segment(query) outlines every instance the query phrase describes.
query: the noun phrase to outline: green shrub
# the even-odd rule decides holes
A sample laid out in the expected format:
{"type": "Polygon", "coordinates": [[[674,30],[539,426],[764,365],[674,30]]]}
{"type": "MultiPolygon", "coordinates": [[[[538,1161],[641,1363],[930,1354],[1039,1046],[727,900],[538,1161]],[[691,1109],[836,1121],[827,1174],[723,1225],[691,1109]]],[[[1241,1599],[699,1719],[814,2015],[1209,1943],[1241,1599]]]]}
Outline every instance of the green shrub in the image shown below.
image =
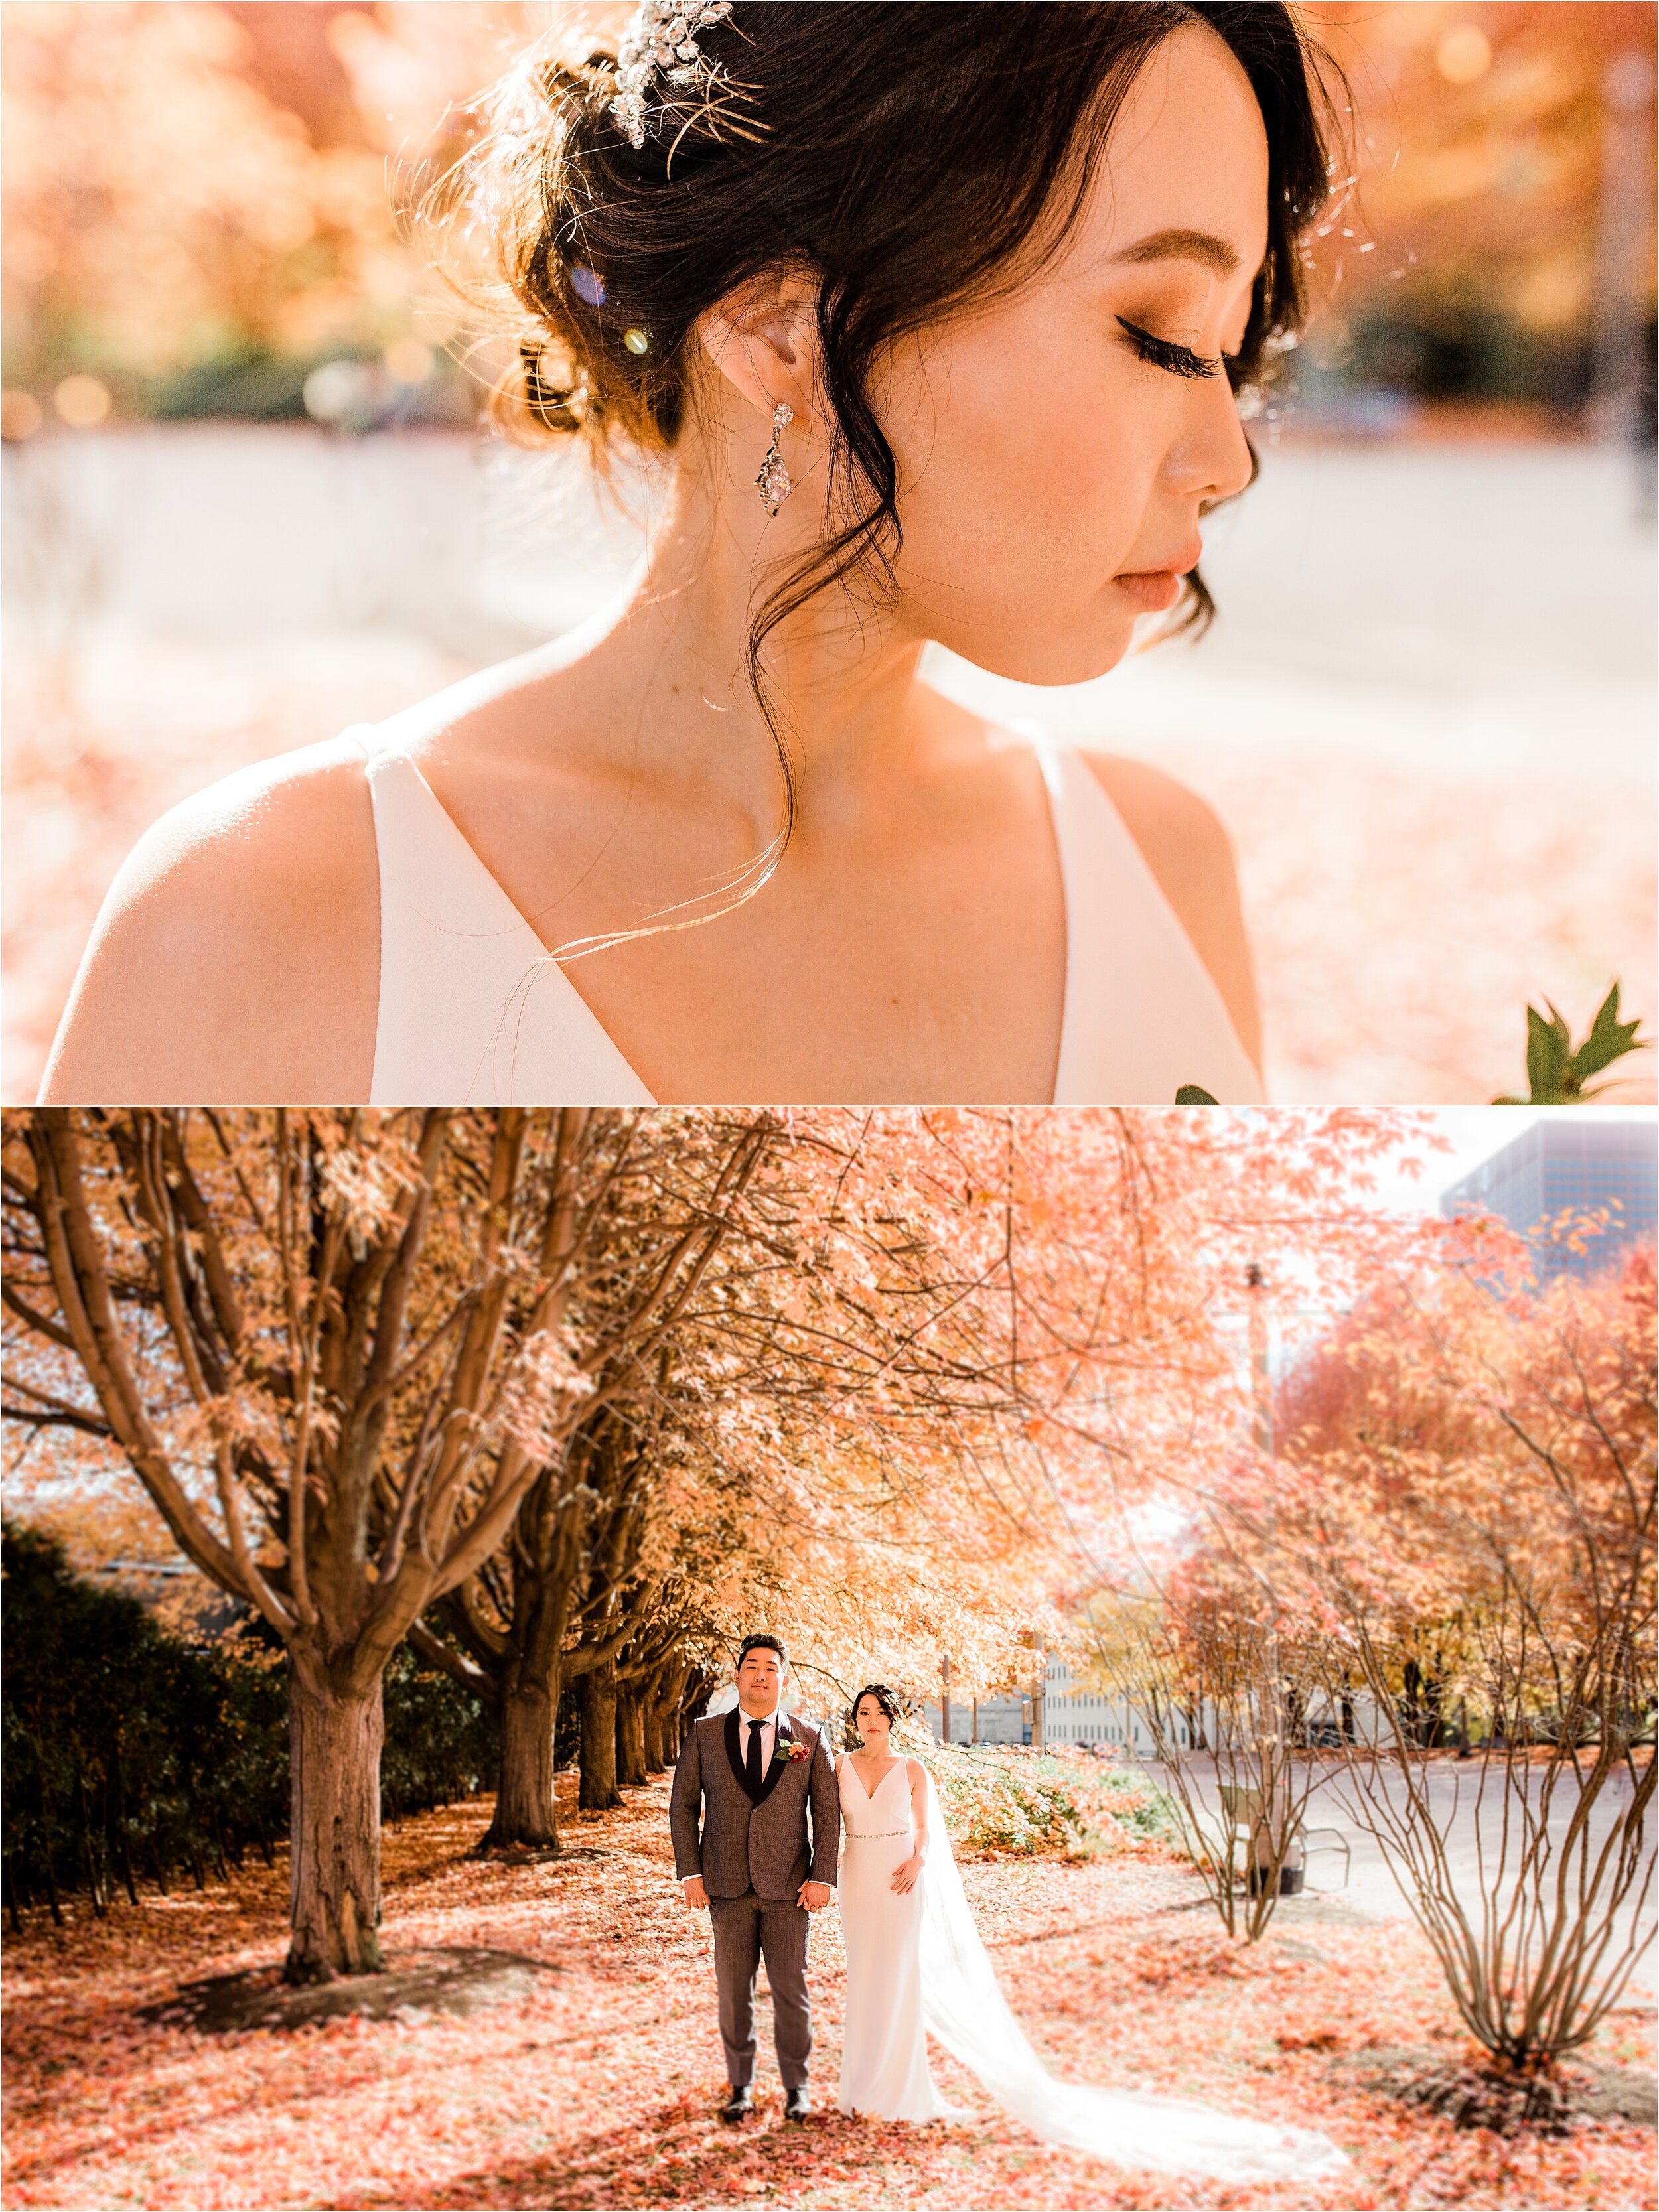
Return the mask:
{"type": "MultiPolygon", "coordinates": [[[[22,1525],[7,1522],[0,1548],[5,1595],[6,1662],[0,1699],[6,1780],[1,1832],[7,1905],[15,1924],[29,1905],[44,1900],[57,1917],[64,1893],[83,1893],[101,1914],[118,1887],[136,1899],[142,1881],[165,1890],[182,1876],[201,1887],[257,1849],[270,1864],[289,1815],[287,1680],[283,1656],[253,1635],[190,1644],[165,1631],[136,1598],[75,1576],[58,1542],[22,1525]]],[[[386,1674],[382,1812],[392,1820],[474,1793],[494,1770],[494,1717],[448,1677],[424,1669],[406,1646],[396,1654],[386,1674]]]]}
{"type": "Polygon", "coordinates": [[[945,1746],[911,1729],[896,1735],[895,1748],[921,1759],[933,1775],[955,1847],[960,1854],[1091,1856],[1127,1844],[1177,1841],[1180,1828],[1170,1799],[1138,1774],[1102,1771],[1095,1762],[1011,1746],[945,1746]]]}
{"type": "Polygon", "coordinates": [[[424,1667],[406,1644],[395,1652],[384,1677],[385,1738],[381,1767],[382,1817],[392,1821],[493,1788],[497,1761],[495,1719],[492,1710],[445,1673],[424,1667]]]}

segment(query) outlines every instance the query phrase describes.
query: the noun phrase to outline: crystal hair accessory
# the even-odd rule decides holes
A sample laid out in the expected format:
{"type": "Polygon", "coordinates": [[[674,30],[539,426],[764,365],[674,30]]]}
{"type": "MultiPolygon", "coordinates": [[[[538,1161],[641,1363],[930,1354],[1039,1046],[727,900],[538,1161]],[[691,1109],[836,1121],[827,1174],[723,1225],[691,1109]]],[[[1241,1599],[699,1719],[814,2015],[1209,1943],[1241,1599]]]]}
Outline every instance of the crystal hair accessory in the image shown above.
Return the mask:
{"type": "Polygon", "coordinates": [[[653,4],[648,0],[636,12],[620,46],[617,67],[618,94],[611,103],[611,111],[634,149],[643,149],[647,130],[647,102],[653,79],[660,72],[673,87],[696,87],[706,94],[718,74],[720,65],[702,54],[696,35],[726,19],[731,12],[731,0],[702,0],[702,4],[653,4]]]}
{"type": "Polygon", "coordinates": [[[786,403],[780,403],[774,410],[772,439],[756,480],[762,502],[769,516],[775,516],[793,488],[793,478],[780,453],[781,429],[793,419],[793,410],[786,403]]]}

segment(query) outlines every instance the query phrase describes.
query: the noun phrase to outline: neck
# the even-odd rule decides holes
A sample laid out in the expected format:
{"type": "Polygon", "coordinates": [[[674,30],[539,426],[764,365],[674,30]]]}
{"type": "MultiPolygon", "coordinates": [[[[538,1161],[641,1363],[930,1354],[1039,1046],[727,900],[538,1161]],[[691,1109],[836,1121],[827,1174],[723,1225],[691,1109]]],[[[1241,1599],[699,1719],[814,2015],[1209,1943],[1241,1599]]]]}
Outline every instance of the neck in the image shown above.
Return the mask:
{"type": "Polygon", "coordinates": [[[775,1695],[768,1699],[758,1701],[752,1697],[739,1693],[739,1709],[749,1717],[761,1719],[770,1717],[777,1709],[778,1699],[775,1695]]]}
{"type": "MultiPolygon", "coordinates": [[[[818,536],[817,471],[799,487],[789,508],[769,520],[746,481],[714,489],[709,449],[695,447],[679,459],[669,507],[653,530],[645,562],[625,601],[599,618],[599,652],[633,694],[625,733],[631,763],[682,778],[708,779],[751,819],[758,850],[781,827],[785,789],[775,739],[748,686],[744,663],[750,622],[769,586],[809,554],[818,536]],[[647,700],[637,696],[641,671],[647,671],[647,700]]],[[[763,655],[772,702],[789,749],[802,829],[851,806],[863,810],[882,784],[908,769],[939,732],[941,703],[915,681],[921,638],[872,634],[872,623],[855,624],[833,587],[773,632],[763,655]]]]}

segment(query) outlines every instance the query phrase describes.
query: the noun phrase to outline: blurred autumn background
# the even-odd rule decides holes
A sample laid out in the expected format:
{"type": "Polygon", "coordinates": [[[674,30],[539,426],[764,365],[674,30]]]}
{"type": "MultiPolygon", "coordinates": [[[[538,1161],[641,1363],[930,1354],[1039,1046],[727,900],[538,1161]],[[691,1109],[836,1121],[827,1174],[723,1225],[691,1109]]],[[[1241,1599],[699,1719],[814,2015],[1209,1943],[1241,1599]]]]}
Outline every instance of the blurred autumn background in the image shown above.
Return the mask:
{"type": "MultiPolygon", "coordinates": [[[[1653,9],[1650,5],[1414,3],[1309,8],[1304,11],[1353,89],[1352,179],[1317,244],[1321,309],[1259,431],[1261,482],[1212,528],[1207,567],[1223,614],[1202,646],[1152,655],[1075,692],[1033,695],[941,662],[940,684],[1158,760],[1206,793],[1234,832],[1264,987],[1272,1096],[1282,1099],[1478,1102],[1516,1083],[1527,1000],[1549,995],[1581,1029],[1616,975],[1629,1012],[1653,1015],[1653,9]]],[[[5,1098],[31,1097],[86,931],[122,851],[156,811],[228,769],[380,714],[569,623],[632,556],[631,526],[598,515],[581,483],[480,435],[465,337],[398,212],[465,143],[467,100],[561,10],[516,4],[21,1],[4,9],[4,400],[8,669],[5,1098]]],[[[1623,1098],[1654,1097],[1645,1059],[1623,1098]]]]}

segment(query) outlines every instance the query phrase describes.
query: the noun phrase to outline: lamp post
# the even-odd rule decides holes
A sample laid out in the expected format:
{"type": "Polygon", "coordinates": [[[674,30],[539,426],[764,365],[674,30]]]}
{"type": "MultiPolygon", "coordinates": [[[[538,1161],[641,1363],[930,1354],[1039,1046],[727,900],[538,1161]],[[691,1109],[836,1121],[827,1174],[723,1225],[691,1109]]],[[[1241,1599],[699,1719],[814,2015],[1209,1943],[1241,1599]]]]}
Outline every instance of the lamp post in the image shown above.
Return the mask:
{"type": "Polygon", "coordinates": [[[941,1741],[948,1746],[951,1741],[951,1668],[949,1656],[941,1657],[940,1666],[941,1674],[941,1741]]]}
{"type": "Polygon", "coordinates": [[[1271,1457],[1273,1447],[1268,1328],[1265,1301],[1266,1282],[1263,1268],[1254,1261],[1246,1266],[1245,1280],[1249,1297],[1247,1303],[1249,1350],[1252,1383],[1253,1437],[1256,1447],[1265,1456],[1271,1457]]]}

